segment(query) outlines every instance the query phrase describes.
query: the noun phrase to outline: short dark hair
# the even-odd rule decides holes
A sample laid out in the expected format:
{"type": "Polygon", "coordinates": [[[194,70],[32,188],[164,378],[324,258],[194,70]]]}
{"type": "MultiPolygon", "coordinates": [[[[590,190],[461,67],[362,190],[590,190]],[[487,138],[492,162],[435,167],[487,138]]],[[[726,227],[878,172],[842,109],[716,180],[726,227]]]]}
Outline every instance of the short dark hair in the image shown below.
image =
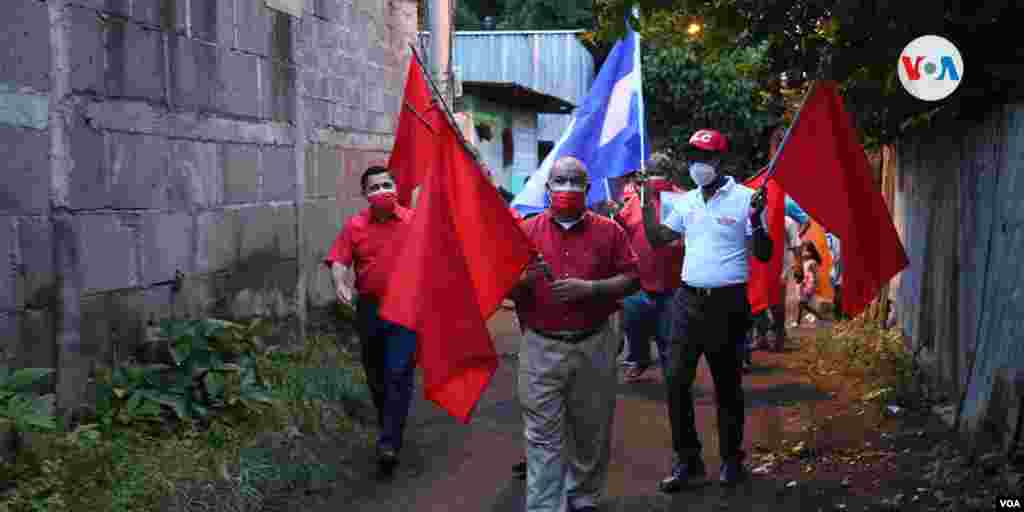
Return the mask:
{"type": "Polygon", "coordinates": [[[388,174],[390,177],[390,170],[383,166],[371,166],[365,170],[361,177],[361,190],[365,192],[367,185],[368,180],[370,176],[378,174],[388,174]]]}
{"type": "Polygon", "coordinates": [[[821,255],[813,241],[807,240],[803,242],[803,250],[809,250],[811,254],[810,257],[818,263],[820,264],[822,263],[822,259],[821,255]]]}

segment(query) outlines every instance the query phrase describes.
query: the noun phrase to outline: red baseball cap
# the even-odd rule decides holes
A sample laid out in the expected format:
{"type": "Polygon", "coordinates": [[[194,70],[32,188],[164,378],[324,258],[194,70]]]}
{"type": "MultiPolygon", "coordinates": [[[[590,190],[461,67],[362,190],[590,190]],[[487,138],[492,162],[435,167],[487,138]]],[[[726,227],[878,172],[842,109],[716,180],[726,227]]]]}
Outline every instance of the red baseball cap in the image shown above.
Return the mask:
{"type": "Polygon", "coordinates": [[[726,152],[728,149],[728,142],[725,136],[716,130],[708,129],[700,129],[691,136],[688,143],[692,147],[703,151],[720,152],[726,152]]]}

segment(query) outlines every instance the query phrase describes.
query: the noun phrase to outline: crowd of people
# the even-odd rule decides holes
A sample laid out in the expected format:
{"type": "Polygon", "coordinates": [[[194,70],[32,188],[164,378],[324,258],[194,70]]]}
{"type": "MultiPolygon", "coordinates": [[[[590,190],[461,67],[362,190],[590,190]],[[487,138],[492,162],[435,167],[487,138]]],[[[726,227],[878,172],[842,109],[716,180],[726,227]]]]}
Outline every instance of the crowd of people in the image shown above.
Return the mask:
{"type": "MultiPolygon", "coordinates": [[[[656,487],[664,493],[678,492],[705,476],[692,392],[699,360],[703,355],[711,371],[717,401],[721,464],[719,480],[727,486],[745,480],[743,373],[753,349],[783,350],[787,327],[800,323],[804,313],[814,321],[824,315],[819,293],[824,251],[830,251],[829,284],[837,289],[842,281],[837,238],[825,235],[826,248],[809,235],[813,221],[788,198],[786,206],[786,236],[782,247],[776,247],[766,228],[764,195],[718,171],[730,145],[724,135],[714,130],[698,130],[690,139],[685,158],[695,189],[684,190],[667,154],[655,153],[627,187],[620,204],[600,212],[587,208],[586,199],[591,184],[587,167],[574,157],[556,159],[546,183],[550,206],[544,212],[519,221],[523,231],[540,254],[531,262],[510,294],[521,330],[517,391],[524,419],[525,457],[513,470],[526,481],[526,511],[591,512],[597,510],[607,480],[620,355],[626,383],[646,380],[657,366],[663,376],[672,438],[672,470],[656,487]],[[751,257],[767,262],[774,251],[784,250],[783,290],[798,288],[798,312],[787,326],[786,296],[779,305],[753,315],[747,294],[751,257]],[[661,203],[664,191],[679,194],[666,209],[661,203]]],[[[383,277],[377,265],[382,250],[401,225],[411,220],[411,211],[397,204],[395,181],[385,167],[370,167],[362,177],[362,191],[371,206],[345,223],[325,261],[335,281],[338,300],[355,306],[365,367],[380,429],[377,446],[379,472],[390,476],[400,459],[404,427],[411,403],[416,334],[377,315],[383,277]]],[[[771,152],[777,151],[782,131],[771,131],[771,152]]]]}

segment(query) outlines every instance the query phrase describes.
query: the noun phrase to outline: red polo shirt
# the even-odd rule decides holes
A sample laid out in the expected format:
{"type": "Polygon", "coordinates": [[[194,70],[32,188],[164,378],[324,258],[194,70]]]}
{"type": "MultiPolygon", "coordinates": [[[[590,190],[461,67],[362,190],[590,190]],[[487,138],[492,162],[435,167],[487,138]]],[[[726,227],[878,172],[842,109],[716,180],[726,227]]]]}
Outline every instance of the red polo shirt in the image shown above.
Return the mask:
{"type": "MultiPolygon", "coordinates": [[[[624,230],[614,221],[587,211],[579,222],[567,229],[556,223],[548,211],[521,222],[523,230],[551,268],[554,279],[576,278],[586,280],[602,280],[622,274],[637,276],[637,257],[631,248],[624,230]]],[[[617,299],[604,297],[586,299],[573,303],[562,303],[554,300],[548,280],[541,278],[535,282],[530,292],[517,303],[517,311],[523,326],[542,331],[564,331],[583,330],[597,327],[619,308],[617,299]]]]}
{"type": "MultiPolygon", "coordinates": [[[[658,248],[653,248],[647,239],[643,224],[642,204],[638,196],[633,196],[626,203],[616,218],[624,228],[632,248],[639,258],[638,271],[641,286],[646,292],[661,293],[670,291],[680,287],[684,248],[682,242],[677,240],[668,245],[658,248]]],[[[654,206],[660,217],[661,208],[660,197],[654,199],[654,206]]]]}
{"type": "Polygon", "coordinates": [[[377,219],[370,213],[370,209],[365,209],[348,220],[334,242],[324,262],[329,268],[334,261],[346,266],[354,266],[356,274],[356,288],[361,295],[380,296],[386,285],[386,277],[378,264],[379,259],[403,224],[409,223],[412,216],[412,210],[397,205],[394,214],[386,219],[377,219]]]}

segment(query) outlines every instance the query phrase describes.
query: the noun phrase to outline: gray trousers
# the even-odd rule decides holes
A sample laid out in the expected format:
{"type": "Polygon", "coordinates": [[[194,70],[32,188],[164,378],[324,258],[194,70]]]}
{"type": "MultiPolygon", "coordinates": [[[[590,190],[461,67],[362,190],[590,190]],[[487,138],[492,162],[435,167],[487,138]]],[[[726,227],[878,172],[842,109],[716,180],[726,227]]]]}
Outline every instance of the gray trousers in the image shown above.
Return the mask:
{"type": "Polygon", "coordinates": [[[619,343],[610,327],[606,327],[596,334],[575,344],[545,338],[530,329],[525,332],[519,357],[518,391],[524,414],[527,460],[526,511],[531,512],[566,512],[570,503],[575,507],[597,506],[606,486],[611,446],[611,431],[616,400],[617,376],[615,361],[619,343]]]}

